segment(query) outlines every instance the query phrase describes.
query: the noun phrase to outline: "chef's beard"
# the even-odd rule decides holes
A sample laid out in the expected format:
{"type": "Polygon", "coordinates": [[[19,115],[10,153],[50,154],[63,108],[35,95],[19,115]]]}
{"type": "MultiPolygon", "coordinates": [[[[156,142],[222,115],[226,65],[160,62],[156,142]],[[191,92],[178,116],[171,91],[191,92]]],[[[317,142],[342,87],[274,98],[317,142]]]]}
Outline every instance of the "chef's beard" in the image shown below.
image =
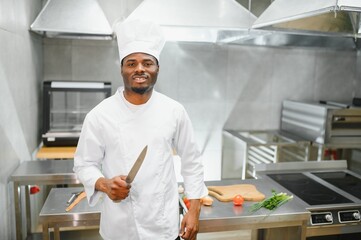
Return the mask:
{"type": "Polygon", "coordinates": [[[132,87],[132,89],[131,87],[132,91],[138,94],[142,95],[147,92],[150,88],[151,87],[132,87]]]}

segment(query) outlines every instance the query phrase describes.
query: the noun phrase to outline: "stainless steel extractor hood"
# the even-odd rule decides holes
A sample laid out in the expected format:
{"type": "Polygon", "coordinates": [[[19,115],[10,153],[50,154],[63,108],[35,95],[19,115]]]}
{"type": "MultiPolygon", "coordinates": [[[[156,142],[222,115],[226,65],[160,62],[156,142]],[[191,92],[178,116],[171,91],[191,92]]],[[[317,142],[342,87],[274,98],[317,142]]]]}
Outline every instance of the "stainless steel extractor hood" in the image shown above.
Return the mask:
{"type": "Polygon", "coordinates": [[[112,34],[113,32],[103,11],[96,0],[48,0],[35,20],[30,27],[31,30],[46,37],[53,38],[92,39],[112,39],[112,34]]]}
{"type": "Polygon", "coordinates": [[[233,0],[148,0],[144,0],[128,17],[125,21],[139,18],[153,21],[161,25],[168,41],[214,42],[227,42],[239,38],[248,32],[252,24],[257,18],[240,4],[233,0]]]}
{"type": "Polygon", "coordinates": [[[273,0],[251,0],[250,5],[248,0],[236,0],[241,4],[248,7],[252,13],[259,18],[254,22],[247,38],[240,38],[230,43],[234,44],[264,46],[285,47],[315,47],[339,49],[346,50],[353,50],[360,47],[359,33],[360,25],[360,0],[273,0]]]}
{"type": "Polygon", "coordinates": [[[360,21],[361,1],[357,0],[282,0],[275,0],[259,17],[254,23],[252,27],[253,29],[260,28],[271,30],[285,31],[290,33],[294,32],[297,33],[329,36],[333,35],[347,37],[359,37],[360,21]]]}

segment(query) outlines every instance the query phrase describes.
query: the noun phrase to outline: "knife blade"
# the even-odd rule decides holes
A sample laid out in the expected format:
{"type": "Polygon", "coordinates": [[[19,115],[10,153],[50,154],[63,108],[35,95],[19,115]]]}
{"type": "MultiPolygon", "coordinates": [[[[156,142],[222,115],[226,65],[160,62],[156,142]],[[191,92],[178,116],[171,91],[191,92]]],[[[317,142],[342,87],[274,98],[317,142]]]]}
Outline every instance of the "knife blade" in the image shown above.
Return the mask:
{"type": "Polygon", "coordinates": [[[77,196],[81,194],[82,191],[78,192],[73,192],[71,196],[67,202],[67,205],[69,205],[75,200],[77,196]]]}
{"type": "Polygon", "coordinates": [[[131,169],[125,180],[128,184],[132,183],[142,164],[145,158],[147,152],[147,148],[148,146],[146,145],[141,152],[138,157],[131,169]]]}

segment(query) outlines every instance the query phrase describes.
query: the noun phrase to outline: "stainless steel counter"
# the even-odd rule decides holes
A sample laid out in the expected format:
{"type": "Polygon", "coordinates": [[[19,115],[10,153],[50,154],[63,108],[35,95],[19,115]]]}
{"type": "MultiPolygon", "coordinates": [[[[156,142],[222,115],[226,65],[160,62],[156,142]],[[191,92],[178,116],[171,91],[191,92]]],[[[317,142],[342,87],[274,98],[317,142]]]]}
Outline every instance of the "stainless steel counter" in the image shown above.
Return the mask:
{"type": "MultiPolygon", "coordinates": [[[[276,232],[281,230],[283,237],[290,228],[292,232],[288,239],[306,239],[306,224],[309,218],[310,214],[299,202],[292,200],[273,211],[262,209],[253,213],[249,212],[249,208],[255,202],[246,202],[241,206],[234,206],[232,202],[221,202],[215,199],[211,207],[206,206],[202,206],[200,218],[200,233],[238,230],[245,229],[251,229],[253,239],[279,239],[280,232],[276,232]]],[[[65,211],[67,201],[71,195],[71,193],[80,191],[83,188],[53,188],[50,193],[40,213],[40,219],[43,224],[44,240],[48,239],[50,228],[54,228],[54,236],[59,240],[59,228],[67,227],[86,226],[93,226],[99,223],[99,219],[100,215],[98,207],[90,208],[85,199],[69,212],[65,211]]],[[[278,192],[284,190],[271,183],[261,179],[250,179],[246,180],[233,180],[213,181],[205,182],[209,186],[220,185],[245,184],[254,184],[260,192],[264,193],[267,197],[272,195],[272,188],[278,192]]]]}
{"type": "Polygon", "coordinates": [[[56,184],[79,183],[72,169],[73,169],[74,161],[72,160],[44,160],[40,161],[28,161],[21,163],[19,167],[14,171],[9,180],[16,182],[20,184],[56,184]]]}
{"type": "Polygon", "coordinates": [[[86,199],[81,200],[73,209],[68,212],[65,211],[66,207],[67,207],[66,203],[68,199],[69,199],[73,192],[78,192],[84,189],[82,188],[53,188],[50,192],[48,197],[44,204],[42,209],[39,215],[39,219],[43,226],[43,240],[49,240],[49,231],[52,227],[54,230],[54,239],[56,240],[60,239],[60,232],[59,228],[64,227],[95,226],[99,227],[100,213],[100,209],[98,205],[90,207],[86,199]]]}
{"type": "MultiPolygon", "coordinates": [[[[200,218],[200,232],[210,232],[225,231],[247,229],[252,229],[253,239],[272,239],[270,229],[274,229],[290,227],[296,227],[297,235],[287,239],[306,239],[306,224],[311,214],[304,208],[300,202],[292,200],[273,211],[268,210],[263,208],[253,213],[249,212],[250,207],[254,202],[245,201],[243,206],[234,206],[233,202],[221,202],[215,199],[211,207],[203,206],[202,207],[200,218]],[[266,228],[268,232],[261,230],[266,228]]],[[[209,186],[216,186],[238,184],[251,184],[255,185],[257,189],[268,197],[272,195],[271,189],[275,189],[278,193],[284,190],[267,181],[260,179],[249,179],[247,180],[226,180],[205,182],[209,186]]]]}
{"type": "Polygon", "coordinates": [[[23,240],[22,233],[22,215],[26,214],[27,234],[29,235],[31,231],[30,211],[30,207],[29,186],[34,184],[39,185],[71,184],[78,184],[80,183],[73,172],[74,160],[45,160],[43,161],[27,161],[20,164],[18,168],[14,171],[10,177],[10,181],[13,181],[14,187],[14,201],[15,209],[16,231],[16,240],[23,240]],[[25,197],[25,214],[21,211],[21,197],[25,197]],[[25,187],[25,195],[26,196],[21,196],[22,191],[21,187],[25,187]]]}

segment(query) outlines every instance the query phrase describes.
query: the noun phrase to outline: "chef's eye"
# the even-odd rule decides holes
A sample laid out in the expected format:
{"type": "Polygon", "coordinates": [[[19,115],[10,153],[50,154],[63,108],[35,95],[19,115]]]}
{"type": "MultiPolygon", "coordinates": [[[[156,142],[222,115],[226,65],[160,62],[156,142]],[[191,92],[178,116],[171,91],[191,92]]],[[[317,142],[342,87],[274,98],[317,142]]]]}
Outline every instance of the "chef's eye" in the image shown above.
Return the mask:
{"type": "Polygon", "coordinates": [[[147,62],[146,63],[145,61],[144,66],[149,67],[154,65],[154,63],[150,61],[147,62]]]}

